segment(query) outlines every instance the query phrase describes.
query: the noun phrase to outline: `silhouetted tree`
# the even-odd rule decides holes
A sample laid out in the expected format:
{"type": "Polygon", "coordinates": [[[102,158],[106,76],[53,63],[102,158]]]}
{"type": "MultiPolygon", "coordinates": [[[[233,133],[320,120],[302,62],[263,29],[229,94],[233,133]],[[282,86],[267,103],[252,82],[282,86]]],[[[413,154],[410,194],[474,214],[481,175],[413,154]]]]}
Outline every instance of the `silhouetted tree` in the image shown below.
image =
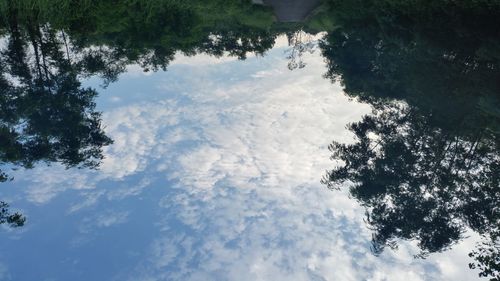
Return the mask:
{"type": "MultiPolygon", "coordinates": [[[[97,167],[102,157],[102,147],[113,142],[104,133],[101,126],[100,113],[95,111],[94,100],[98,92],[89,88],[82,88],[78,78],[79,74],[63,51],[63,47],[57,32],[47,26],[33,24],[21,29],[16,20],[11,18],[8,36],[4,37],[7,41],[7,48],[1,52],[0,63],[0,163],[30,168],[37,162],[59,162],[69,167],[97,167]]],[[[2,172],[2,180],[9,178],[2,172]]]]}
{"type": "Polygon", "coordinates": [[[17,213],[11,213],[8,208],[10,207],[7,203],[0,201],[0,224],[5,224],[6,222],[9,226],[14,227],[19,227],[23,226],[26,220],[26,219],[22,214],[15,212],[17,213]]]}
{"type": "Polygon", "coordinates": [[[444,251],[461,239],[465,230],[469,228],[481,234],[485,242],[470,254],[477,261],[470,266],[480,268],[482,276],[498,277],[498,227],[500,223],[500,186],[499,129],[500,57],[498,51],[500,34],[494,23],[500,15],[499,3],[485,0],[486,6],[466,0],[451,6],[440,0],[425,6],[422,1],[343,1],[331,0],[331,13],[338,27],[329,33],[320,45],[328,66],[326,77],[341,82],[349,96],[372,105],[374,112],[348,127],[355,134],[356,142],[352,144],[333,143],[330,147],[333,159],[338,161],[338,166],[329,172],[322,181],[329,187],[334,189],[349,185],[350,195],[366,208],[368,225],[373,231],[372,249],[377,255],[386,247],[396,247],[398,239],[416,240],[421,250],[418,256],[424,257],[430,253],[444,251]]]}
{"type": "Polygon", "coordinates": [[[480,269],[480,277],[489,277],[491,281],[500,280],[500,237],[499,232],[495,232],[489,237],[485,237],[481,243],[478,246],[476,250],[469,253],[469,256],[475,259],[475,262],[469,263],[469,267],[472,269],[480,269]]]}
{"type": "Polygon", "coordinates": [[[478,130],[466,138],[434,126],[423,113],[400,104],[390,104],[384,109],[375,110],[374,114],[364,117],[362,121],[350,125],[349,129],[355,134],[357,142],[353,144],[345,144],[334,142],[330,147],[333,159],[340,160],[343,164],[329,172],[324,181],[330,188],[336,188],[347,182],[352,182],[349,193],[368,209],[367,220],[370,226],[374,230],[373,245],[375,253],[379,253],[387,245],[393,245],[394,238],[413,239],[418,240],[423,255],[444,250],[461,238],[465,225],[480,233],[488,232],[500,223],[500,214],[496,207],[500,201],[499,187],[500,163],[498,157],[498,142],[495,135],[491,135],[485,130],[478,130]]]}

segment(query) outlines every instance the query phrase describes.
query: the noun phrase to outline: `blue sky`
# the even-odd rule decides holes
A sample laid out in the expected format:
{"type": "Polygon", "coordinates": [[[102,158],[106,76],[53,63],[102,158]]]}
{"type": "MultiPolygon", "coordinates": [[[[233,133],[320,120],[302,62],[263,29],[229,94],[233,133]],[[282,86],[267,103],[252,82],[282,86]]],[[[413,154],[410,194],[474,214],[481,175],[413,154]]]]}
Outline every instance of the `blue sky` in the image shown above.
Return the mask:
{"type": "MultiPolygon", "coordinates": [[[[203,55],[191,57],[178,56],[166,72],[144,73],[135,65],[118,81],[101,91],[97,102],[107,133],[116,142],[105,150],[106,157],[99,171],[67,170],[58,165],[47,166],[41,165],[32,170],[15,172],[15,181],[3,185],[0,196],[29,217],[26,226],[15,230],[3,227],[0,245],[0,280],[407,280],[474,280],[478,274],[467,268],[467,254],[475,243],[469,239],[450,251],[432,256],[427,260],[413,259],[418,249],[411,243],[401,243],[398,251],[386,251],[379,257],[372,256],[369,249],[370,233],[363,221],[364,211],[343,192],[327,190],[319,181],[334,164],[326,147],[332,140],[351,142],[354,138],[345,128],[346,124],[359,120],[370,108],[344,97],[341,86],[321,78],[326,70],[319,52],[305,56],[307,67],[292,71],[287,70],[285,38],[280,38],[276,47],[263,57],[251,57],[244,62],[229,58],[216,59],[203,55]]],[[[88,85],[98,85],[100,81],[90,80],[88,85]]]]}

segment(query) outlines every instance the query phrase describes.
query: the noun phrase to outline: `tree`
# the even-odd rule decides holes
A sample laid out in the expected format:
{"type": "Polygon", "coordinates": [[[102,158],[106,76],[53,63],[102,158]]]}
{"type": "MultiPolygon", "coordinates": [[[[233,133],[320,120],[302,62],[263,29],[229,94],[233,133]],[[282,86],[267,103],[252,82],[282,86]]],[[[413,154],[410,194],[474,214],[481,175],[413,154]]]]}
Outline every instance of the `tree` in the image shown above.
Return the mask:
{"type": "MultiPolygon", "coordinates": [[[[95,111],[94,100],[98,92],[89,88],[82,88],[78,78],[79,73],[63,50],[62,45],[57,32],[47,26],[35,24],[29,26],[22,30],[16,20],[12,19],[10,23],[7,47],[0,55],[0,110],[0,163],[30,168],[37,162],[59,162],[69,167],[97,167],[102,159],[102,147],[110,144],[112,140],[104,134],[101,124],[100,113],[95,111]],[[28,52],[33,49],[33,55],[28,52]]],[[[7,180],[7,175],[2,171],[2,180],[7,180]]]]}
{"type": "Polygon", "coordinates": [[[23,226],[26,220],[26,219],[22,214],[15,212],[17,213],[11,213],[8,208],[10,207],[7,203],[0,201],[0,224],[5,224],[6,222],[9,226],[14,227],[19,227],[23,226]]]}
{"type": "Polygon", "coordinates": [[[500,223],[500,180],[498,95],[500,87],[499,31],[491,25],[499,15],[498,3],[485,0],[489,5],[477,5],[471,1],[464,1],[451,6],[441,0],[425,6],[421,1],[333,1],[331,12],[338,27],[327,36],[320,45],[328,66],[326,77],[344,84],[346,94],[360,101],[370,103],[375,110],[361,121],[348,126],[357,139],[354,144],[333,143],[330,147],[333,159],[339,161],[339,165],[327,173],[323,181],[330,189],[341,188],[348,185],[351,196],[366,208],[368,225],[373,231],[372,248],[377,255],[387,247],[396,247],[399,239],[417,241],[421,251],[417,256],[425,256],[448,249],[463,238],[463,232],[468,228],[482,235],[484,240],[470,255],[476,261],[470,265],[481,270],[481,275],[498,278],[498,227],[500,223]]]}
{"type": "Polygon", "coordinates": [[[330,146],[333,159],[340,160],[343,164],[330,171],[323,181],[331,188],[336,188],[348,182],[353,182],[349,193],[368,209],[367,220],[373,232],[373,248],[375,253],[380,253],[386,245],[394,245],[393,241],[397,238],[417,240],[422,251],[421,255],[444,250],[460,239],[465,225],[480,233],[488,233],[500,223],[500,214],[496,207],[500,200],[498,192],[500,168],[498,157],[498,139],[484,130],[471,133],[467,139],[445,131],[431,123],[429,119],[416,109],[399,104],[388,104],[384,110],[376,110],[373,115],[365,116],[361,122],[352,124],[348,127],[356,136],[357,142],[349,145],[335,142],[330,146]]]}

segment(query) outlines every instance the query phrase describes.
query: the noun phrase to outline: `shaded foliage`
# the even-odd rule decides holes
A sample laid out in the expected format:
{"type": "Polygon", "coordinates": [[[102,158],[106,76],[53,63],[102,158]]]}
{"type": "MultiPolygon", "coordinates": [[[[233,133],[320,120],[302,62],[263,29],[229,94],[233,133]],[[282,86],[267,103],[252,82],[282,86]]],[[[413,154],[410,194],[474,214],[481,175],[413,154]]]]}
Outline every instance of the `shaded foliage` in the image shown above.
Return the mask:
{"type": "MultiPolygon", "coordinates": [[[[82,88],[69,60],[65,59],[58,44],[54,44],[54,33],[29,33],[31,46],[36,54],[35,62],[31,62],[28,53],[28,47],[17,27],[13,25],[6,50],[2,51],[0,59],[0,164],[18,167],[31,168],[38,162],[59,162],[69,167],[97,167],[102,159],[102,146],[109,145],[113,141],[104,134],[100,122],[100,113],[95,111],[94,98],[98,95],[94,89],[82,88]]],[[[9,212],[7,203],[0,202],[0,224],[7,224],[12,227],[22,227],[27,219],[22,214],[9,212]]],[[[0,170],[0,183],[11,178],[4,172],[0,170]]]]}
{"type": "Polygon", "coordinates": [[[19,22],[26,26],[33,23],[49,24],[53,29],[65,31],[71,41],[69,45],[79,54],[86,57],[81,63],[88,64],[81,70],[88,70],[92,73],[98,73],[109,81],[114,81],[119,73],[123,72],[127,64],[140,64],[146,71],[153,70],[166,69],[176,53],[181,52],[187,55],[193,55],[197,53],[205,53],[219,57],[226,52],[243,60],[249,52],[261,54],[272,47],[277,34],[270,29],[273,22],[272,11],[265,7],[254,5],[249,1],[240,0],[236,1],[219,0],[207,1],[113,1],[109,0],[103,1],[61,1],[63,8],[56,13],[52,13],[53,5],[42,5],[37,1],[26,0],[16,1],[8,0],[0,10],[8,17],[17,16],[19,22]]]}
{"type": "Polygon", "coordinates": [[[440,127],[453,126],[463,115],[483,107],[483,114],[489,114],[488,127],[492,130],[500,121],[500,116],[497,111],[489,110],[485,107],[492,100],[498,101],[500,90],[499,74],[500,70],[500,30],[496,27],[500,9],[500,1],[484,1],[476,5],[469,1],[461,1],[455,5],[448,5],[450,1],[435,1],[431,4],[423,1],[361,1],[331,1],[333,16],[339,26],[326,37],[321,46],[328,68],[327,77],[341,81],[348,95],[375,105],[389,99],[404,100],[411,105],[431,110],[442,123],[440,127]]]}
{"type": "Polygon", "coordinates": [[[374,231],[373,246],[375,253],[380,253],[386,245],[393,245],[394,238],[411,239],[417,240],[422,251],[421,255],[444,250],[460,239],[466,226],[481,234],[487,234],[497,229],[500,222],[500,213],[497,207],[500,200],[499,186],[500,182],[500,161],[498,157],[499,142],[496,136],[483,129],[478,129],[465,136],[458,137],[456,132],[450,132],[434,125],[427,116],[417,109],[396,103],[387,104],[383,110],[379,109],[359,122],[348,126],[355,135],[357,142],[353,144],[345,144],[334,142],[330,147],[333,159],[342,161],[343,164],[329,172],[324,181],[330,188],[335,188],[346,182],[353,182],[349,193],[368,209],[368,223],[374,231]]]}
{"type": "Polygon", "coordinates": [[[500,223],[500,168],[499,143],[500,51],[500,31],[496,28],[500,10],[498,1],[404,1],[341,1],[331,0],[331,13],[337,27],[327,35],[320,46],[328,66],[326,77],[342,83],[347,94],[356,99],[373,105],[373,113],[347,128],[355,134],[356,142],[352,144],[334,143],[330,146],[332,158],[340,163],[324,177],[323,181],[330,189],[349,185],[350,195],[366,207],[368,225],[373,231],[372,249],[377,255],[386,247],[397,247],[397,239],[416,240],[421,250],[417,256],[425,257],[429,254],[446,250],[462,239],[467,228],[481,234],[484,241],[469,255],[476,260],[470,267],[480,269],[480,276],[499,278],[498,234],[500,223]]]}
{"type": "Polygon", "coordinates": [[[15,212],[17,213],[11,213],[8,208],[10,207],[7,203],[0,201],[0,224],[7,224],[11,227],[19,227],[23,226],[26,220],[26,219],[22,214],[15,212]]]}
{"type": "Polygon", "coordinates": [[[471,269],[480,269],[480,277],[490,277],[490,281],[500,280],[500,236],[498,232],[493,234],[490,238],[483,242],[478,246],[476,250],[469,253],[469,256],[475,259],[475,262],[468,263],[471,269]]]}
{"type": "MultiPolygon", "coordinates": [[[[68,53],[65,53],[60,33],[44,25],[34,24],[20,28],[18,20],[14,17],[9,20],[8,30],[4,38],[7,42],[0,58],[0,163],[30,168],[39,161],[48,162],[58,162],[70,167],[97,167],[102,159],[102,147],[113,142],[102,131],[100,113],[95,110],[94,100],[98,93],[94,89],[81,87],[78,62],[73,65],[68,53]]],[[[2,181],[8,180],[7,175],[2,172],[2,181]]]]}

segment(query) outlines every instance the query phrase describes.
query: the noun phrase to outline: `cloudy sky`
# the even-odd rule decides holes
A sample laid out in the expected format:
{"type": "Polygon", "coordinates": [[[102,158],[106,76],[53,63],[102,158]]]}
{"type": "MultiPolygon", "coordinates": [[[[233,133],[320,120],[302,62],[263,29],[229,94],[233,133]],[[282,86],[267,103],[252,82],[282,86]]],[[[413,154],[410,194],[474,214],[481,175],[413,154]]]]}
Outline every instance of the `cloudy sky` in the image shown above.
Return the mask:
{"type": "MultiPolygon", "coordinates": [[[[402,242],[396,251],[387,250],[377,258],[370,253],[370,233],[363,221],[365,211],[342,191],[330,191],[319,183],[326,170],[334,166],[326,146],[332,141],[353,142],[353,136],[345,128],[346,124],[356,121],[371,110],[368,106],[345,98],[341,87],[322,78],[326,68],[319,52],[305,56],[306,68],[291,71],[287,69],[286,44],[279,43],[266,56],[240,61],[230,58],[215,59],[204,55],[189,57],[179,56],[166,72],[144,73],[137,67],[131,66],[118,82],[101,91],[97,102],[107,133],[115,142],[105,150],[106,157],[99,171],[67,170],[58,165],[39,166],[32,170],[15,172],[15,181],[2,185],[0,196],[28,217],[27,226],[15,230],[4,227],[1,231],[0,252],[0,280],[317,280],[475,280],[477,273],[469,270],[467,254],[475,244],[468,240],[449,251],[424,260],[412,258],[418,251],[413,243],[402,242]]],[[[100,81],[90,80],[88,85],[98,85],[100,81]]]]}

